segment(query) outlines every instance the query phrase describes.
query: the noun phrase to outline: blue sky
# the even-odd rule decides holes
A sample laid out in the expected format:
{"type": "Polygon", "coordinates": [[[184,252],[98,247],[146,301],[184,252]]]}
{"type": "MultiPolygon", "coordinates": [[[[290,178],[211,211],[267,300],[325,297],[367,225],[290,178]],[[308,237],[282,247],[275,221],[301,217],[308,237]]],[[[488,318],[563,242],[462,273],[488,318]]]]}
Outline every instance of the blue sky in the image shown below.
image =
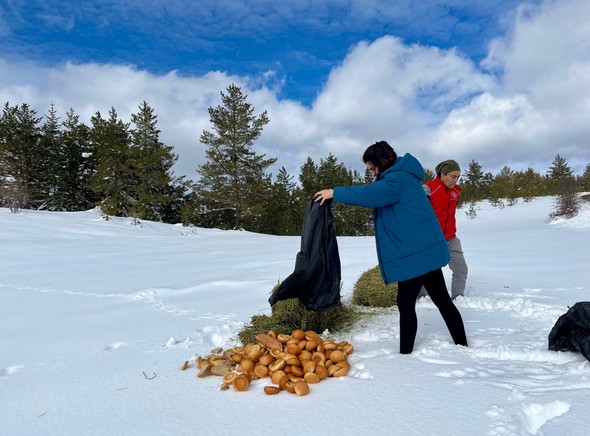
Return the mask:
{"type": "Polygon", "coordinates": [[[85,0],[73,2],[53,1],[5,0],[2,9],[2,24],[0,51],[6,55],[25,58],[49,64],[58,64],[65,61],[131,64],[156,74],[177,70],[182,76],[201,75],[213,69],[239,75],[256,75],[269,71],[276,73],[276,80],[285,80],[279,96],[310,104],[326,80],[330,69],[342,61],[350,47],[362,40],[373,40],[384,35],[396,35],[407,43],[449,48],[456,47],[465,55],[479,62],[486,54],[486,44],[502,30],[502,21],[505,14],[520,3],[516,0],[503,0],[491,2],[454,1],[442,2],[404,0],[393,2],[379,1],[278,1],[274,0],[232,1],[89,1],[85,0]]]}
{"type": "Polygon", "coordinates": [[[590,8],[586,0],[532,1],[403,0],[392,2],[370,0],[292,1],[260,0],[201,1],[197,2],[134,0],[64,2],[60,1],[0,0],[0,100],[14,104],[29,103],[44,115],[53,101],[62,117],[70,106],[86,121],[96,111],[106,112],[113,105],[124,119],[145,100],[156,109],[164,142],[174,146],[180,157],[177,172],[194,177],[194,168],[205,159],[203,146],[197,141],[203,129],[209,129],[207,106],[219,104],[219,95],[231,82],[240,85],[258,111],[267,110],[271,121],[256,146],[257,151],[280,159],[278,163],[295,175],[307,156],[318,160],[332,153],[348,165],[361,170],[360,157],[368,144],[386,138],[400,153],[411,152],[427,167],[434,167],[438,161],[454,157],[465,168],[472,159],[494,173],[505,164],[516,170],[531,167],[544,173],[558,151],[580,173],[589,161],[590,128],[585,126],[590,118],[588,71],[590,63],[590,8]]]}

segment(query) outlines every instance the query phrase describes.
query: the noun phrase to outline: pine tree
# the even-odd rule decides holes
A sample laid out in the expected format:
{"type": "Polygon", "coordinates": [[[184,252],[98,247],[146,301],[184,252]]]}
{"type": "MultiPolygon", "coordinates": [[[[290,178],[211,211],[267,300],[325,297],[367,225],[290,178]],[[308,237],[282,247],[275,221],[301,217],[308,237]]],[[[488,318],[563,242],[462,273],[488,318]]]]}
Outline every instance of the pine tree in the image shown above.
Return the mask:
{"type": "Polygon", "coordinates": [[[525,171],[519,171],[514,174],[514,185],[525,202],[529,202],[535,197],[547,195],[546,186],[543,176],[536,172],[531,168],[529,168],[525,171]]]}
{"type": "MultiPolygon", "coordinates": [[[[330,189],[339,186],[349,186],[353,184],[351,175],[343,163],[339,163],[337,158],[331,153],[324,159],[320,159],[320,163],[317,167],[316,188],[312,194],[322,189],[330,189]]],[[[350,235],[354,230],[350,218],[353,206],[349,206],[334,202],[331,206],[334,219],[334,227],[337,233],[341,235],[350,235]]]]}
{"type": "Polygon", "coordinates": [[[425,176],[423,182],[424,183],[425,183],[432,180],[436,177],[436,173],[432,170],[428,168],[425,168],[424,170],[425,176]]]}
{"type": "Polygon", "coordinates": [[[300,195],[304,198],[305,202],[313,198],[314,194],[323,188],[318,178],[318,168],[312,158],[308,156],[304,164],[300,167],[299,180],[301,186],[301,190],[300,195]]]}
{"type": "Polygon", "coordinates": [[[62,142],[62,133],[60,129],[60,123],[53,103],[51,103],[49,111],[41,128],[40,149],[43,149],[44,158],[38,162],[39,178],[38,184],[39,200],[43,204],[43,208],[51,210],[63,210],[59,197],[58,186],[58,181],[63,177],[65,157],[62,154],[61,146],[62,142]]]}
{"type": "Polygon", "coordinates": [[[567,177],[573,177],[574,173],[564,158],[557,154],[553,160],[547,172],[547,176],[556,184],[561,180],[567,177]]]}
{"type": "Polygon", "coordinates": [[[347,169],[343,163],[339,163],[337,158],[331,153],[329,153],[326,159],[320,159],[320,163],[318,167],[318,183],[320,183],[323,188],[329,187],[331,188],[337,186],[344,186],[352,184],[352,179],[351,174],[347,169]]]}
{"type": "Polygon", "coordinates": [[[491,173],[484,173],[481,165],[473,159],[468,167],[468,170],[463,174],[462,193],[462,200],[466,202],[471,201],[478,201],[487,198],[488,194],[488,189],[492,179],[491,173]]]}
{"type": "Polygon", "coordinates": [[[241,229],[244,217],[250,215],[249,219],[255,219],[264,205],[265,197],[271,185],[270,178],[265,172],[276,160],[275,158],[265,159],[265,155],[256,154],[253,149],[254,144],[261,134],[264,126],[269,122],[266,111],[255,117],[253,106],[246,101],[247,97],[238,86],[232,84],[227,89],[227,94],[221,93],[222,104],[208,109],[214,132],[204,131],[200,137],[200,142],[208,147],[206,151],[207,162],[198,166],[197,171],[201,177],[197,184],[199,193],[207,207],[208,212],[224,210],[233,212],[233,229],[241,229]]]}
{"type": "MultiPolygon", "coordinates": [[[[372,210],[364,207],[354,206],[348,206],[345,210],[345,225],[341,230],[343,234],[357,236],[363,236],[372,235],[374,231],[372,216],[372,210]]],[[[374,180],[372,174],[368,170],[362,175],[356,171],[349,170],[348,174],[351,181],[351,185],[372,183],[374,180]]]]}
{"type": "Polygon", "coordinates": [[[574,177],[566,177],[562,178],[556,189],[556,197],[553,211],[550,215],[550,218],[563,217],[570,218],[578,214],[579,208],[579,199],[576,194],[576,182],[574,177]]]}
{"type": "Polygon", "coordinates": [[[554,159],[547,173],[547,176],[552,186],[554,194],[556,192],[560,183],[564,180],[573,177],[573,172],[567,163],[566,159],[557,154],[554,159]]]}
{"type": "Polygon", "coordinates": [[[580,187],[583,191],[590,191],[590,162],[586,167],[584,172],[581,177],[580,177],[578,182],[580,187]]]}
{"type": "Polygon", "coordinates": [[[68,211],[86,210],[93,207],[95,202],[95,197],[91,187],[91,178],[95,174],[98,156],[93,144],[90,140],[90,128],[84,124],[79,122],[79,117],[71,107],[66,114],[66,119],[63,123],[61,156],[63,160],[63,169],[60,173],[57,184],[57,204],[68,211]]]}
{"type": "Polygon", "coordinates": [[[296,195],[297,184],[293,181],[294,177],[290,175],[284,167],[281,167],[277,175],[277,180],[275,184],[276,189],[283,199],[282,208],[283,213],[284,230],[281,234],[289,235],[298,234],[302,226],[301,215],[299,211],[303,208],[301,203],[296,195]]]}
{"type": "Polygon", "coordinates": [[[14,211],[23,208],[35,207],[41,204],[41,195],[39,189],[39,164],[43,157],[40,147],[41,132],[38,125],[42,118],[37,116],[37,112],[24,103],[20,106],[11,107],[6,101],[0,121],[0,181],[2,185],[3,202],[14,211]]]}
{"type": "Polygon", "coordinates": [[[180,181],[174,179],[172,168],[178,157],[173,151],[173,147],[166,145],[159,140],[160,131],[157,127],[157,117],[147,102],[143,101],[139,108],[139,112],[131,115],[131,121],[134,126],[130,132],[132,140],[131,151],[131,159],[132,177],[134,181],[134,194],[131,207],[134,218],[161,221],[167,206],[175,200],[178,193],[173,189],[174,183],[180,181]]]}
{"type": "Polygon", "coordinates": [[[296,232],[294,234],[298,235],[300,233],[304,218],[305,210],[308,203],[320,189],[323,189],[318,173],[318,167],[311,157],[308,156],[306,160],[299,170],[299,186],[295,188],[293,194],[299,207],[293,213],[293,219],[295,223],[296,232]]]}
{"type": "Polygon", "coordinates": [[[131,164],[129,124],[119,119],[115,108],[111,108],[108,119],[103,119],[98,111],[91,119],[92,126],[91,135],[91,140],[97,151],[97,167],[91,182],[93,192],[97,195],[100,208],[105,215],[126,216],[130,213],[134,193],[131,164]]]}
{"type": "Polygon", "coordinates": [[[492,180],[489,190],[489,197],[492,204],[497,207],[504,207],[504,200],[508,201],[508,206],[516,204],[516,200],[519,196],[519,191],[523,187],[515,185],[515,172],[505,165],[501,170],[492,180]]]}
{"type": "Polygon", "coordinates": [[[257,231],[264,233],[279,235],[294,235],[299,233],[301,228],[301,221],[299,220],[302,215],[299,211],[301,207],[299,200],[296,196],[296,184],[293,180],[293,176],[288,173],[285,167],[281,167],[272,186],[270,195],[264,209],[262,222],[257,231]]]}
{"type": "Polygon", "coordinates": [[[199,224],[199,207],[200,205],[198,196],[194,190],[189,190],[180,200],[177,208],[175,212],[175,220],[173,221],[179,222],[185,227],[191,227],[199,224]]]}
{"type": "Polygon", "coordinates": [[[560,217],[558,216],[572,217],[576,215],[579,209],[579,201],[576,194],[577,188],[575,178],[572,170],[567,163],[566,159],[557,154],[548,171],[547,176],[553,188],[553,193],[557,196],[555,201],[554,210],[550,215],[550,218],[560,217]]]}
{"type": "Polygon", "coordinates": [[[302,187],[303,193],[308,200],[313,198],[315,193],[322,189],[329,189],[338,186],[346,186],[352,184],[352,176],[343,163],[339,163],[337,158],[330,152],[325,159],[321,157],[319,165],[314,162],[311,157],[307,157],[306,162],[301,166],[300,171],[299,180],[302,187]]]}
{"type": "MultiPolygon", "coordinates": [[[[339,163],[337,158],[331,152],[325,159],[321,159],[318,166],[309,156],[300,170],[300,181],[302,188],[300,192],[301,198],[300,203],[304,205],[321,189],[331,189],[337,186],[347,186],[371,182],[373,178],[366,173],[362,175],[357,172],[347,169],[343,163],[339,163]]],[[[331,207],[334,218],[334,225],[339,235],[366,235],[372,232],[371,210],[366,208],[344,205],[337,203],[332,203],[331,207]]],[[[302,224],[304,211],[301,210],[300,220],[302,224]]]]}

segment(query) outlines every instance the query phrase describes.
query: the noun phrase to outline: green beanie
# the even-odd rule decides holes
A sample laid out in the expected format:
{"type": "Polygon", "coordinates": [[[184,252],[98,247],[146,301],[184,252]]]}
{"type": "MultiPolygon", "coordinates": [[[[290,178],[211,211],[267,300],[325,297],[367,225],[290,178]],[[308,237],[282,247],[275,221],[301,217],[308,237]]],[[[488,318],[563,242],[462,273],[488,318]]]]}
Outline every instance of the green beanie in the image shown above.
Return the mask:
{"type": "Polygon", "coordinates": [[[450,173],[451,172],[456,171],[460,171],[460,168],[458,163],[454,160],[445,160],[437,165],[435,168],[435,171],[437,175],[450,173]]]}

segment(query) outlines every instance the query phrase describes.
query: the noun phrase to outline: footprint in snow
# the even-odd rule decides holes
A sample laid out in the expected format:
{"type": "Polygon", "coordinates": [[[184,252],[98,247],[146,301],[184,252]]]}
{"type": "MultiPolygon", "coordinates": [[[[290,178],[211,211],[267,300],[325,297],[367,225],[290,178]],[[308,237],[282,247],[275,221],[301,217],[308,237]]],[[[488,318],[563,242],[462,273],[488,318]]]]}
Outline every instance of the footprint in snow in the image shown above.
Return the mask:
{"type": "Polygon", "coordinates": [[[366,369],[366,365],[362,362],[360,362],[352,365],[347,375],[353,377],[361,379],[374,379],[374,376],[366,369]]]}
{"type": "Polygon", "coordinates": [[[170,338],[164,346],[164,347],[169,348],[179,346],[184,346],[186,349],[192,342],[192,341],[190,337],[181,340],[177,340],[173,337],[170,337],[170,338]]]}
{"type": "Polygon", "coordinates": [[[378,350],[377,350],[361,352],[355,354],[358,358],[365,359],[369,359],[377,357],[385,356],[387,357],[391,355],[397,354],[397,352],[392,349],[388,349],[382,348],[378,350]]]}
{"type": "Polygon", "coordinates": [[[206,326],[195,332],[191,339],[191,343],[207,348],[226,347],[233,346],[236,342],[235,338],[238,331],[242,328],[244,324],[240,322],[226,322],[224,325],[218,325],[206,326]]]}
{"type": "Polygon", "coordinates": [[[570,408],[570,403],[557,400],[547,404],[529,403],[525,403],[521,404],[519,414],[518,414],[521,424],[526,430],[532,434],[537,434],[538,430],[547,422],[568,412],[570,408]]]}
{"type": "Polygon", "coordinates": [[[459,362],[440,359],[427,358],[423,357],[418,357],[418,359],[426,363],[436,364],[443,365],[454,365],[458,363],[459,362]]]}
{"type": "Polygon", "coordinates": [[[0,371],[0,377],[12,375],[13,374],[24,368],[24,366],[20,365],[14,365],[6,368],[1,368],[0,371]]]}
{"type": "Polygon", "coordinates": [[[505,436],[519,434],[529,434],[534,435],[539,434],[539,430],[548,422],[568,412],[571,406],[569,403],[557,400],[550,403],[543,404],[535,403],[522,403],[512,408],[505,408],[494,405],[486,412],[486,416],[492,421],[488,432],[488,436],[505,436]]]}
{"type": "Polygon", "coordinates": [[[106,345],[104,348],[105,351],[113,351],[118,349],[124,346],[125,346],[129,345],[125,342],[116,341],[106,345]]]}

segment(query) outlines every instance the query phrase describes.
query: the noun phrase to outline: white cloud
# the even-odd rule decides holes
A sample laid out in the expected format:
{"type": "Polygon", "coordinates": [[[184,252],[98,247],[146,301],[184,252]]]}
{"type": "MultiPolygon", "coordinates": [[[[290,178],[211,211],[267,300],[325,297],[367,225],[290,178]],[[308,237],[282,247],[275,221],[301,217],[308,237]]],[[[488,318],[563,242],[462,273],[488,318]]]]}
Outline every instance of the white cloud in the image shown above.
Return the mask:
{"type": "Polygon", "coordinates": [[[554,85],[571,80],[579,80],[579,69],[587,70],[590,59],[590,3],[582,0],[562,0],[560,1],[548,1],[535,8],[523,6],[518,9],[511,27],[506,36],[492,41],[488,58],[484,61],[483,65],[500,67],[504,72],[504,84],[507,91],[527,91],[543,101],[541,96],[549,94],[547,100],[552,100],[555,94],[561,93],[564,89],[555,89],[554,85]]]}
{"type": "Polygon", "coordinates": [[[577,172],[581,172],[590,159],[590,22],[590,3],[582,0],[564,0],[559,2],[549,1],[536,8],[522,6],[515,15],[512,27],[506,35],[491,42],[489,57],[482,64],[483,68],[498,68],[502,76],[500,86],[486,94],[475,98],[466,105],[454,109],[431,137],[436,148],[469,161],[473,158],[494,171],[505,164],[512,165],[514,169],[524,169],[530,166],[542,171],[546,170],[557,153],[561,154],[577,172]]]}
{"type": "MultiPolygon", "coordinates": [[[[414,152],[408,145],[410,138],[428,129],[430,125],[438,123],[452,105],[493,86],[493,81],[487,76],[478,73],[471,62],[461,57],[454,50],[444,51],[430,47],[406,46],[397,38],[386,36],[371,43],[364,41],[352,48],[340,66],[333,69],[322,91],[310,110],[293,101],[279,101],[265,90],[250,94],[257,108],[267,108],[271,122],[265,129],[260,144],[271,155],[280,155],[278,165],[284,165],[291,174],[298,174],[299,168],[308,156],[312,157],[316,162],[332,153],[348,166],[364,172],[361,156],[365,148],[376,141],[383,139],[390,141],[399,153],[414,152]],[[285,154],[290,158],[281,159],[285,154]]],[[[429,147],[419,146],[420,153],[430,153],[429,147]]]]}
{"type": "Polygon", "coordinates": [[[551,135],[551,128],[544,117],[532,107],[524,95],[515,95],[503,98],[496,97],[489,93],[485,93],[473,99],[467,106],[453,110],[442,124],[432,133],[431,142],[438,161],[454,156],[461,156],[464,167],[473,159],[480,163],[485,162],[486,170],[491,166],[497,168],[517,162],[530,162],[531,166],[539,165],[539,160],[535,151],[538,145],[534,139],[551,135]]]}

